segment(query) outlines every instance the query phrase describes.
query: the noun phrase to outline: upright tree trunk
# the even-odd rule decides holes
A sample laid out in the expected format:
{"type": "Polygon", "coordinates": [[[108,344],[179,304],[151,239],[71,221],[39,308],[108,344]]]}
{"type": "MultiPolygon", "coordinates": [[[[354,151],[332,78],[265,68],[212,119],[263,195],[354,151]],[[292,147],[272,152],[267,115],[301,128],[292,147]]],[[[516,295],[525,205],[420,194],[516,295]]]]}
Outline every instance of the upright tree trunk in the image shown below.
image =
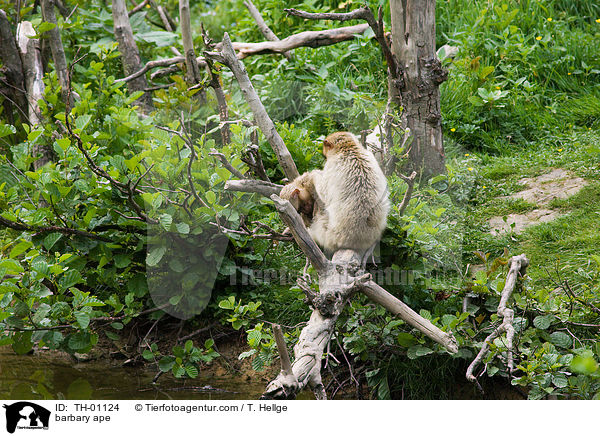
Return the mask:
{"type": "MultiPolygon", "coordinates": [[[[0,10],[0,60],[2,64],[2,70],[8,83],[8,87],[0,91],[8,98],[13,105],[20,110],[21,118],[25,123],[28,116],[27,102],[24,81],[22,60],[21,59],[14,36],[11,31],[11,27],[6,14],[4,10],[0,10]]],[[[12,117],[12,113],[7,113],[8,117],[12,117]]],[[[4,107],[10,108],[10,104],[4,107]]]]}
{"type": "MultiPolygon", "coordinates": [[[[29,124],[34,128],[43,121],[41,112],[38,101],[43,99],[45,87],[43,80],[43,71],[39,38],[35,38],[36,33],[32,25],[29,21],[24,21],[19,24],[17,31],[17,41],[21,55],[25,80],[25,87],[27,94],[29,124]]],[[[51,161],[52,153],[46,144],[42,142],[43,137],[40,137],[33,145],[32,155],[39,157],[33,164],[35,170],[39,169],[47,163],[51,161]]]]}
{"type": "Polygon", "coordinates": [[[42,0],[41,3],[43,20],[49,23],[54,24],[54,28],[48,31],[51,50],[55,68],[61,88],[61,93],[66,105],[67,102],[68,88],[69,87],[68,80],[67,62],[54,9],[55,4],[53,0],[42,0]]]}
{"type": "MultiPolygon", "coordinates": [[[[143,68],[138,49],[134,39],[132,30],[124,0],[113,0],[112,8],[115,36],[117,40],[122,59],[125,76],[129,76],[143,68]]],[[[145,76],[141,75],[135,79],[128,81],[127,85],[130,92],[143,91],[148,87],[145,76]]],[[[144,95],[137,100],[145,113],[151,111],[153,107],[152,100],[150,93],[144,91],[144,95]]]]}
{"type": "Polygon", "coordinates": [[[411,168],[417,171],[426,178],[445,172],[445,159],[442,139],[439,85],[447,78],[447,72],[442,66],[436,55],[435,40],[435,0],[390,0],[392,36],[392,52],[398,64],[398,80],[394,81],[390,94],[403,108],[403,117],[405,124],[410,130],[412,141],[410,145],[409,160],[411,168]]]}
{"type": "Polygon", "coordinates": [[[184,53],[186,60],[186,78],[188,82],[194,84],[199,83],[201,78],[193,44],[193,40],[191,28],[191,24],[189,0],[179,0],[180,25],[184,49],[184,53]]]}

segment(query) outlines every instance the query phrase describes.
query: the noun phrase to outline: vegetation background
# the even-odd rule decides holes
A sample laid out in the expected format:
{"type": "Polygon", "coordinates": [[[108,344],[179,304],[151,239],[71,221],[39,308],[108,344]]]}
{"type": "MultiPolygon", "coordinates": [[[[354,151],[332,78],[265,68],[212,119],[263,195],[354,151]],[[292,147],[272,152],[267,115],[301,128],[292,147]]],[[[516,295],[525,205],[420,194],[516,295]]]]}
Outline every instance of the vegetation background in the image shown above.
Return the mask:
{"type": "MultiPolygon", "coordinates": [[[[500,338],[493,342],[480,382],[485,387],[507,382],[529,398],[600,398],[600,252],[600,5],[592,0],[492,0],[484,1],[450,0],[437,2],[437,44],[459,48],[453,58],[439,54],[451,74],[440,90],[448,173],[418,185],[404,216],[397,210],[407,185],[395,175],[389,181],[394,206],[380,248],[378,269],[404,279],[394,281],[373,272],[387,289],[441,328],[453,330],[461,350],[454,356],[364,298],[355,297],[340,320],[330,348],[330,388],[369,398],[455,398],[466,368],[498,321],[496,311],[509,255],[525,252],[530,260],[529,275],[514,295],[517,370],[510,375],[505,367],[506,343],[500,338]],[[522,189],[519,179],[549,172],[551,168],[565,168],[588,182],[576,196],[549,204],[564,216],[524,231],[491,236],[487,219],[533,209],[535,205],[505,197],[522,189]]],[[[128,357],[144,361],[177,378],[195,378],[202,369],[219,363],[219,342],[243,337],[240,358],[250,360],[255,371],[278,363],[270,323],[282,323],[288,341],[293,345],[310,311],[293,279],[304,263],[295,244],[255,238],[218,229],[236,229],[256,221],[281,232],[285,228],[269,201],[222,189],[232,175],[208,152],[215,147],[242,173],[249,169],[242,159],[255,128],[231,123],[232,143],[224,147],[220,141],[217,103],[212,92],[189,91],[182,71],[152,81],[154,111],[142,117],[124,83],[114,81],[124,76],[108,1],[65,1],[72,15],[57,18],[68,62],[72,64],[72,90],[79,95],[71,112],[74,135],[64,131],[65,105],[52,62],[45,58],[43,124],[31,127],[4,97],[0,117],[0,340],[19,354],[48,349],[83,355],[98,345],[124,350],[128,357]],[[175,305],[200,292],[202,313],[183,321],[155,308],[152,296],[175,305]],[[55,158],[48,165],[33,171],[32,147],[40,144],[50,147],[55,158]],[[130,197],[93,169],[103,168],[116,183],[136,188],[130,197]],[[195,148],[187,147],[185,139],[168,131],[184,128],[195,148]],[[189,195],[188,170],[200,201],[189,195]]],[[[317,142],[335,129],[357,132],[374,127],[386,104],[386,70],[379,48],[369,32],[353,40],[320,49],[297,48],[290,60],[278,55],[253,56],[243,60],[253,83],[301,172],[323,165],[317,142]]],[[[226,30],[234,41],[260,41],[264,39],[241,1],[191,2],[195,47],[203,47],[200,23],[217,42],[226,30]]],[[[279,38],[306,30],[331,28],[336,23],[299,20],[282,12],[287,6],[309,11],[349,11],[361,5],[357,2],[260,0],[255,3],[279,38]]],[[[147,8],[130,17],[143,62],[171,56],[170,46],[182,47],[179,33],[164,31],[154,8],[147,8]]],[[[40,8],[31,2],[16,12],[11,0],[0,0],[14,33],[19,20],[30,20],[42,41],[49,27],[42,22],[40,8]]],[[[233,121],[252,117],[230,72],[226,67],[219,70],[233,121]]],[[[269,177],[278,184],[284,177],[267,142],[259,135],[259,148],[269,177]]],[[[177,1],[160,2],[177,17],[177,1]]]]}

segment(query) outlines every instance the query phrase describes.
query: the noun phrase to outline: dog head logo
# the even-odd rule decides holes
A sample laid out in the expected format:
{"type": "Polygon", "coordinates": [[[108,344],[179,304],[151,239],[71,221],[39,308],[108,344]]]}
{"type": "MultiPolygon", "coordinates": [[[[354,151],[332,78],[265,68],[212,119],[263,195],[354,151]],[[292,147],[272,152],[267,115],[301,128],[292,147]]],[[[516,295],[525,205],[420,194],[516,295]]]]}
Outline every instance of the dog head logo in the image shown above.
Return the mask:
{"type": "Polygon", "coordinates": [[[6,415],[6,426],[8,433],[14,433],[16,428],[37,429],[47,429],[49,425],[50,411],[34,403],[23,401],[4,406],[6,415]]]}

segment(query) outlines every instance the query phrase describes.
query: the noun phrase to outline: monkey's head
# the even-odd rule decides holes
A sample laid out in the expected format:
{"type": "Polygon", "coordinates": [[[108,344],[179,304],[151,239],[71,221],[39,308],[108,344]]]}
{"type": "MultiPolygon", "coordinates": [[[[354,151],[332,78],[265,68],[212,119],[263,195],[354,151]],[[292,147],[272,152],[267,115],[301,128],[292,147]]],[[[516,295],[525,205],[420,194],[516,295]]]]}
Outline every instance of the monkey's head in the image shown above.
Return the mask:
{"type": "Polygon", "coordinates": [[[314,200],[309,191],[303,187],[299,187],[292,183],[283,187],[280,193],[280,197],[289,201],[296,210],[300,213],[306,214],[308,216],[312,216],[314,204],[314,200]]]}
{"type": "Polygon", "coordinates": [[[336,132],[331,134],[324,140],[323,145],[323,155],[327,158],[331,156],[336,153],[345,149],[351,149],[356,147],[360,145],[356,138],[352,133],[348,132],[336,132]]]}

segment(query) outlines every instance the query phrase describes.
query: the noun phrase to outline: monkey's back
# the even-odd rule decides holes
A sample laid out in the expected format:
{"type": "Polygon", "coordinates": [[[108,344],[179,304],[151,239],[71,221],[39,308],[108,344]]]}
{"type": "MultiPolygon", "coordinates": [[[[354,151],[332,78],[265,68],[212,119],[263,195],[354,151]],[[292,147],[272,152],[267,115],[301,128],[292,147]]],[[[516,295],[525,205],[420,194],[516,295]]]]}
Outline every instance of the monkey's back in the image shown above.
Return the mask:
{"type": "Polygon", "coordinates": [[[376,160],[372,153],[357,144],[351,144],[340,147],[336,154],[327,160],[317,187],[317,191],[322,198],[326,206],[327,220],[327,228],[326,237],[322,244],[327,251],[335,251],[342,248],[365,250],[371,247],[380,237],[382,232],[385,228],[389,205],[387,190],[387,181],[376,160]]]}

